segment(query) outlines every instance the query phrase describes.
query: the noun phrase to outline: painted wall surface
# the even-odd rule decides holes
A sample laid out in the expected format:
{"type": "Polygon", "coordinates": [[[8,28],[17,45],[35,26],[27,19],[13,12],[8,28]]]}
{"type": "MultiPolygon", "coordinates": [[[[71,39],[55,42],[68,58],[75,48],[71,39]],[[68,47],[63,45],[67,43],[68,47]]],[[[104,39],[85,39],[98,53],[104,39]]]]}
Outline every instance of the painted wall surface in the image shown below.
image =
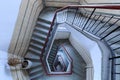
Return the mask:
{"type": "Polygon", "coordinates": [[[7,51],[11,40],[12,36],[16,21],[19,10],[19,5],[20,7],[21,0],[9,0],[11,1],[7,0],[1,0],[0,3],[0,50],[5,51],[7,51]]]}

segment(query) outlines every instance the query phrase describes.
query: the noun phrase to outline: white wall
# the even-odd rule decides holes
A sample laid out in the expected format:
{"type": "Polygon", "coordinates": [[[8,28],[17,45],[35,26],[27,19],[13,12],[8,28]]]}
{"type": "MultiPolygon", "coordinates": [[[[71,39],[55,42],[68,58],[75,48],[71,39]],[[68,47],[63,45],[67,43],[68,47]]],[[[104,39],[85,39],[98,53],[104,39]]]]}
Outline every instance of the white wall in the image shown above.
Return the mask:
{"type": "Polygon", "coordinates": [[[12,35],[15,25],[18,13],[20,4],[21,2],[21,0],[1,0],[0,3],[0,50],[7,51],[10,43],[10,41],[12,37],[12,35]]]}

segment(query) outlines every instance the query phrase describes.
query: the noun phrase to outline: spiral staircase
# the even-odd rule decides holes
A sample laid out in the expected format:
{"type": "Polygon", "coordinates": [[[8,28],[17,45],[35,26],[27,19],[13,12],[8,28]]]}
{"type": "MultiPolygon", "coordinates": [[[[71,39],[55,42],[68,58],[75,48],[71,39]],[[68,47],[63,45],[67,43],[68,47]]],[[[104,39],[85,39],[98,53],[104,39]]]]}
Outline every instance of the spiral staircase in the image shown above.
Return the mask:
{"type": "Polygon", "coordinates": [[[119,25],[120,19],[118,15],[115,15],[100,13],[95,12],[96,8],[95,7],[92,11],[80,10],[76,7],[73,6],[74,8],[69,7],[64,10],[59,11],[57,11],[61,13],[56,14],[56,17],[54,17],[55,11],[58,8],[44,8],[42,12],[40,14],[36,23],[36,25],[32,34],[31,40],[26,54],[25,59],[28,59],[32,61],[33,63],[33,65],[28,71],[30,78],[30,80],[62,80],[60,79],[67,80],[86,80],[86,75],[85,68],[86,64],[85,63],[81,57],[71,44],[70,44],[68,40],[66,41],[58,40],[54,40],[54,38],[53,37],[51,38],[50,36],[54,34],[53,33],[51,33],[57,31],[53,29],[53,26],[51,29],[51,23],[53,23],[52,20],[57,21],[58,21],[58,24],[62,24],[64,21],[64,23],[69,25],[74,28],[74,29],[83,33],[83,34],[87,34],[93,37],[94,37],[102,42],[103,42],[110,48],[111,52],[111,56],[109,59],[112,65],[111,68],[111,80],[119,80],[120,78],[120,37],[120,29],[119,25]],[[68,43],[63,45],[65,46],[65,47],[70,54],[73,60],[73,62],[72,66],[73,66],[72,70],[72,74],[66,75],[49,75],[47,74],[43,65],[40,59],[45,60],[43,59],[46,54],[46,50],[47,51],[51,48],[49,47],[51,46],[47,47],[48,42],[50,44],[52,41],[50,42],[48,41],[53,39],[53,43],[49,56],[48,61],[52,66],[52,63],[55,59],[56,53],[59,45],[66,42],[68,43]],[[48,35],[48,33],[49,34],[49,38],[48,35]]]}

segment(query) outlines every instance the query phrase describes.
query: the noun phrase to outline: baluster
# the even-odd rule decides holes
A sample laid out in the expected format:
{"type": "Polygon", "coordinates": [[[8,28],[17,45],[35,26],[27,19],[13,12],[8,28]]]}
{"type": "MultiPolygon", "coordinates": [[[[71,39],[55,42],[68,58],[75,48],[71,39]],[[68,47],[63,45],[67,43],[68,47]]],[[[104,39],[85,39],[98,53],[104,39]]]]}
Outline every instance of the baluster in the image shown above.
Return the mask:
{"type": "MultiPolygon", "coordinates": [[[[89,21],[88,20],[89,24],[87,24],[85,29],[88,31],[88,33],[90,28],[91,28],[90,24],[91,25],[96,16],[96,15],[91,19],[93,20],[89,21]],[[88,29],[88,30],[87,30],[87,29],[88,29]]],[[[94,24],[94,23],[93,22],[93,24],[94,24]]]]}
{"type": "Polygon", "coordinates": [[[96,34],[94,32],[101,23],[106,17],[105,15],[102,20],[96,25],[92,32],[94,33],[92,34],[96,34]]]}
{"type": "Polygon", "coordinates": [[[97,34],[108,22],[109,24],[109,22],[113,17],[113,16],[109,18],[108,21],[107,21],[102,25],[104,26],[102,26],[97,30],[95,34],[97,34]]]}
{"type": "Polygon", "coordinates": [[[87,24],[94,12],[95,12],[96,8],[94,8],[92,12],[86,22],[83,28],[82,27],[82,31],[83,31],[87,24]]]}
{"type": "Polygon", "coordinates": [[[112,24],[104,31],[99,35],[102,35],[104,33],[110,28],[116,24],[119,20],[120,19],[117,20],[112,24]]]}
{"type": "MultiPolygon", "coordinates": [[[[101,15],[102,14],[100,14],[93,24],[90,26],[94,26],[99,19],[100,19],[101,15]]],[[[89,28],[89,30],[87,31],[89,31],[93,28],[89,28]]],[[[93,32],[94,28],[93,30],[90,32],[93,32]]]]}
{"type": "Polygon", "coordinates": [[[72,26],[74,22],[77,14],[78,8],[77,8],[75,12],[74,19],[73,17],[72,26]]]}

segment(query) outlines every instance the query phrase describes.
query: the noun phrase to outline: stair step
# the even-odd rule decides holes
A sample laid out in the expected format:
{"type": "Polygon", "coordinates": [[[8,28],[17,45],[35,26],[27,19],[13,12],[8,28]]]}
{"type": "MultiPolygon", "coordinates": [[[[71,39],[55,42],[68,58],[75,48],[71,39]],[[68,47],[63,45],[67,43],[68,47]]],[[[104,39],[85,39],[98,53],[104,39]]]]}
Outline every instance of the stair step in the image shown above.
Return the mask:
{"type": "Polygon", "coordinates": [[[99,22],[101,21],[96,21],[92,26],[89,32],[92,33],[93,33],[96,28],[97,24],[101,23],[99,22]]]}
{"type": "Polygon", "coordinates": [[[116,70],[115,72],[120,74],[120,65],[116,65],[118,66],[115,66],[116,70]]]}
{"type": "Polygon", "coordinates": [[[27,60],[31,60],[33,62],[40,62],[40,59],[38,59],[26,58],[27,60]]]}
{"type": "Polygon", "coordinates": [[[56,51],[57,49],[57,47],[52,47],[52,50],[56,51]]]}
{"type": "Polygon", "coordinates": [[[37,56],[40,56],[40,53],[37,53],[28,49],[27,53],[31,53],[37,56]]]}
{"type": "Polygon", "coordinates": [[[43,40],[38,38],[32,37],[32,40],[41,44],[44,44],[46,42],[43,40]]]}
{"type": "Polygon", "coordinates": [[[29,76],[34,76],[39,74],[40,76],[42,72],[43,74],[43,70],[42,69],[39,71],[34,72],[36,73],[29,74],[29,76]]]}
{"type": "Polygon", "coordinates": [[[106,25],[97,32],[97,35],[100,36],[101,32],[102,34],[104,30],[105,30],[109,27],[110,27],[108,23],[107,25],[106,25]]]}
{"type": "Polygon", "coordinates": [[[33,54],[35,53],[28,52],[25,57],[26,58],[31,59],[29,58],[34,59],[40,59],[40,56],[33,54]]]}
{"type": "Polygon", "coordinates": [[[85,29],[86,30],[88,31],[95,22],[94,20],[89,20],[89,21],[86,26],[85,29]]]}
{"type": "Polygon", "coordinates": [[[39,17],[38,16],[38,21],[48,23],[46,24],[51,24],[51,22],[47,20],[43,19],[39,17]]]}
{"type": "Polygon", "coordinates": [[[104,24],[105,23],[100,23],[100,24],[95,27],[98,27],[94,30],[93,34],[96,35],[96,32],[97,34],[100,29],[104,24]]]}
{"type": "Polygon", "coordinates": [[[50,63],[53,63],[54,61],[54,59],[52,58],[48,58],[48,62],[50,63]]]}
{"type": "Polygon", "coordinates": [[[52,56],[56,56],[56,51],[51,51],[49,55],[52,56]]]}
{"type": "Polygon", "coordinates": [[[120,31],[116,31],[114,32],[113,32],[108,36],[104,39],[107,40],[108,40],[112,38],[117,35],[119,36],[120,35],[120,31]]]}
{"type": "Polygon", "coordinates": [[[119,40],[120,42],[120,37],[119,39],[120,36],[119,36],[117,37],[116,37],[107,42],[109,45],[118,44],[120,44],[119,40]]]}
{"type": "Polygon", "coordinates": [[[30,75],[34,75],[34,73],[39,72],[41,71],[42,73],[43,69],[40,65],[39,67],[35,68],[30,71],[29,72],[30,75]]]}
{"type": "Polygon", "coordinates": [[[120,48],[120,44],[115,44],[111,46],[110,46],[113,50],[117,48],[120,48]]]}
{"type": "Polygon", "coordinates": [[[31,47],[29,47],[29,50],[38,54],[41,54],[41,51],[31,47]]]}
{"type": "Polygon", "coordinates": [[[50,55],[55,55],[57,52],[58,51],[52,50],[50,51],[50,55]]]}
{"type": "Polygon", "coordinates": [[[115,55],[120,56],[120,49],[115,50],[113,51],[115,55]]]}
{"type": "Polygon", "coordinates": [[[55,60],[48,60],[49,64],[51,64],[52,65],[54,61],[55,60]]]}
{"type": "Polygon", "coordinates": [[[56,53],[54,53],[49,56],[51,57],[56,57],[56,53]]]}
{"type": "Polygon", "coordinates": [[[47,35],[38,33],[39,32],[33,32],[33,35],[35,35],[45,40],[47,37],[47,35]]]}
{"type": "Polygon", "coordinates": [[[49,31],[50,30],[40,27],[36,26],[35,29],[35,30],[39,31],[39,32],[47,35],[49,31]]]}
{"type": "Polygon", "coordinates": [[[29,68],[29,72],[34,69],[39,67],[42,66],[42,62],[41,64],[39,59],[39,62],[33,62],[32,60],[33,63],[30,69],[29,68]]]}
{"type": "Polygon", "coordinates": [[[43,46],[43,45],[38,44],[31,42],[30,41],[30,45],[38,48],[41,50],[42,50],[43,46]]]}
{"type": "Polygon", "coordinates": [[[48,62],[53,63],[54,59],[52,58],[48,58],[48,62]]]}
{"type": "Polygon", "coordinates": [[[55,55],[49,55],[49,58],[55,58],[57,56],[55,55]]]}
{"type": "Polygon", "coordinates": [[[38,80],[45,75],[43,74],[45,73],[41,72],[39,73],[34,74],[36,75],[31,75],[30,78],[30,80],[37,80],[38,78],[38,80]]]}
{"type": "Polygon", "coordinates": [[[55,58],[53,57],[48,57],[48,60],[53,60],[55,58]]]}
{"type": "Polygon", "coordinates": [[[47,22],[43,22],[37,21],[37,26],[44,27],[44,28],[49,29],[51,25],[46,23],[47,22]]]}

